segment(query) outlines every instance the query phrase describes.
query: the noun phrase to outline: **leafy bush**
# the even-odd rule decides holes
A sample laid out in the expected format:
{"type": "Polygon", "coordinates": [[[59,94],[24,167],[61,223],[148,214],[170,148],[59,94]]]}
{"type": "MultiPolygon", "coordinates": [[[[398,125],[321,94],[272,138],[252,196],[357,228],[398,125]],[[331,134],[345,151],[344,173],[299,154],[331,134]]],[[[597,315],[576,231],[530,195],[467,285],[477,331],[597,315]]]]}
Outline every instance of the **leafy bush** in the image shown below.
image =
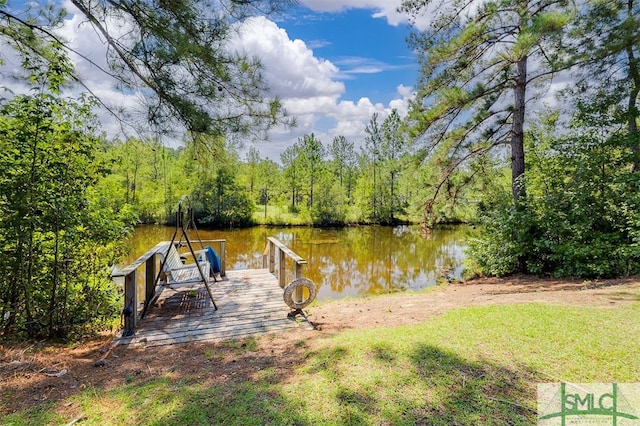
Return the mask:
{"type": "Polygon", "coordinates": [[[630,171],[631,158],[630,141],[622,136],[582,126],[560,137],[553,137],[547,128],[534,128],[529,137],[529,168],[527,172],[527,198],[515,206],[508,202],[508,194],[496,194],[491,200],[487,198],[481,211],[482,232],[479,238],[470,242],[470,257],[482,274],[501,275],[520,272],[544,275],[585,277],[608,277],[640,273],[640,267],[640,180],[636,173],[630,171]]]}
{"type": "Polygon", "coordinates": [[[91,189],[100,176],[102,168],[95,156],[102,142],[94,136],[97,122],[91,112],[92,103],[88,99],[64,100],[49,94],[18,96],[0,107],[0,168],[5,171],[0,177],[0,239],[3,255],[0,259],[0,325],[5,336],[54,337],[64,338],[105,326],[117,318],[119,293],[110,279],[110,268],[120,253],[119,242],[135,217],[125,208],[120,216],[106,207],[91,189]]]}

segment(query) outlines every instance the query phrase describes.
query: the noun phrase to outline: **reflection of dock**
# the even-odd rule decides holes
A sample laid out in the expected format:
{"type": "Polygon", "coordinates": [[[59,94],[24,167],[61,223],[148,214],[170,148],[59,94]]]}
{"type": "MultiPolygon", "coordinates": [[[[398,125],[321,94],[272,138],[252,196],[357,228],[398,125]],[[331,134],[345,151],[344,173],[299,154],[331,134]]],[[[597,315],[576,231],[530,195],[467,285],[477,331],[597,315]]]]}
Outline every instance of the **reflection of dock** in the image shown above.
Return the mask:
{"type": "Polygon", "coordinates": [[[204,286],[200,283],[178,289],[164,288],[157,299],[149,309],[144,319],[140,320],[133,336],[119,338],[117,343],[124,344],[142,345],[146,347],[200,341],[220,341],[244,338],[268,332],[280,332],[300,326],[298,322],[288,318],[289,309],[283,300],[283,291],[278,284],[278,279],[267,269],[253,269],[228,271],[222,281],[215,282],[211,279],[209,284],[219,310],[215,310],[204,286]]]}

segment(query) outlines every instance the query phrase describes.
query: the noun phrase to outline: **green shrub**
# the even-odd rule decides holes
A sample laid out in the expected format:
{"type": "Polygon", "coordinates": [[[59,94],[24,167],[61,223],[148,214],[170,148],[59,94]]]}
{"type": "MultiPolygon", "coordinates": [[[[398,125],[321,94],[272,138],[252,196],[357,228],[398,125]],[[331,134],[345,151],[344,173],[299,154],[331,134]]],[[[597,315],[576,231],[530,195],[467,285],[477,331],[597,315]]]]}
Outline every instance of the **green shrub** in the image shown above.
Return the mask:
{"type": "Polygon", "coordinates": [[[582,127],[564,135],[553,137],[539,128],[534,128],[528,139],[529,163],[526,182],[527,196],[516,207],[509,199],[509,194],[499,193],[485,197],[480,209],[481,234],[470,242],[470,261],[482,274],[503,275],[521,272],[542,275],[584,277],[608,277],[640,273],[640,178],[629,169],[632,159],[629,138],[589,128],[582,127]]]}
{"type": "Polygon", "coordinates": [[[0,168],[5,171],[0,177],[0,240],[3,255],[0,259],[0,326],[4,335],[10,337],[64,338],[92,331],[110,324],[119,313],[119,292],[110,279],[110,265],[114,264],[121,250],[119,243],[136,217],[125,207],[119,214],[107,207],[92,189],[103,169],[96,157],[102,142],[95,136],[96,120],[90,111],[92,103],[84,98],[78,101],[62,99],[49,94],[15,97],[1,107],[0,132],[0,168]]]}

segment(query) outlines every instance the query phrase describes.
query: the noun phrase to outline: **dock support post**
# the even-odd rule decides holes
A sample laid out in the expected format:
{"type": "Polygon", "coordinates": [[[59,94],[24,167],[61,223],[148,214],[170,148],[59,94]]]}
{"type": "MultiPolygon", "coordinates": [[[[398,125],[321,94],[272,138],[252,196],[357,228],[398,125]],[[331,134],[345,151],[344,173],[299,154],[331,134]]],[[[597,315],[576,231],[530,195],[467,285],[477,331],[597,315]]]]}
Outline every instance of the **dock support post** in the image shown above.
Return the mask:
{"type": "Polygon", "coordinates": [[[278,274],[279,284],[281,288],[285,287],[286,272],[285,263],[286,257],[286,253],[281,249],[279,248],[277,249],[278,253],[278,266],[279,270],[278,274]]]}
{"type": "Polygon", "coordinates": [[[137,298],[137,271],[135,269],[125,276],[124,291],[125,305],[123,310],[124,322],[124,329],[123,336],[130,336],[134,334],[134,331],[137,325],[137,307],[138,303],[137,298]]]}
{"type": "Polygon", "coordinates": [[[296,262],[295,265],[294,276],[295,274],[294,279],[300,278],[303,276],[302,272],[303,266],[304,264],[296,262]]]}
{"type": "Polygon", "coordinates": [[[276,272],[275,271],[275,252],[276,248],[274,244],[270,241],[269,244],[269,254],[268,252],[269,258],[269,271],[272,273],[276,272]]]}
{"type": "Polygon", "coordinates": [[[227,241],[224,240],[220,241],[220,264],[221,270],[219,275],[223,277],[226,276],[226,242],[227,241]]]}
{"type": "MultiPolygon", "coordinates": [[[[295,289],[293,296],[293,300],[297,303],[298,303],[302,302],[303,298],[303,288],[299,287],[295,289]]],[[[303,264],[295,262],[294,277],[294,279],[302,278],[303,276],[302,272],[303,266],[303,264]]]]}
{"type": "Polygon", "coordinates": [[[155,291],[156,265],[156,255],[154,254],[146,261],[145,266],[145,291],[144,310],[147,311],[148,307],[155,295],[155,291]]]}

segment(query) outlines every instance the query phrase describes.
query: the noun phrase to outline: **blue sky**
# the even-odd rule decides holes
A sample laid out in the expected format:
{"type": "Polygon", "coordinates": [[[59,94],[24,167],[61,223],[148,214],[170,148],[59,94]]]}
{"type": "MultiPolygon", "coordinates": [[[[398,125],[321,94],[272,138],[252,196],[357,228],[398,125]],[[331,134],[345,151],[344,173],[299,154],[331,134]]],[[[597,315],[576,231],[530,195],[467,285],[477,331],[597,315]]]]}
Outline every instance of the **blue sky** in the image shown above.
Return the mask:
{"type": "MultiPolygon", "coordinates": [[[[263,157],[278,161],[281,153],[304,135],[312,133],[327,147],[337,135],[344,136],[358,146],[364,142],[364,130],[374,112],[383,120],[395,107],[403,116],[418,76],[418,65],[406,42],[409,31],[406,18],[395,11],[401,0],[299,0],[299,4],[279,16],[252,18],[245,22],[240,30],[241,37],[233,43],[234,48],[248,54],[258,56],[264,65],[264,75],[272,94],[280,97],[286,109],[297,118],[298,126],[292,129],[273,129],[268,140],[255,145],[263,157]]],[[[101,65],[105,64],[105,44],[76,10],[70,0],[59,0],[70,13],[58,34],[68,40],[71,46],[101,65]]],[[[114,82],[91,66],[78,59],[75,67],[87,86],[107,104],[135,112],[140,103],[141,93],[124,93],[117,90],[114,82]]],[[[121,137],[128,132],[106,113],[100,113],[104,129],[110,137],[121,137]]],[[[8,59],[2,70],[4,76],[11,75],[13,67],[17,68],[21,65],[8,59]]],[[[18,8],[26,2],[17,0],[9,0],[8,6],[18,8]]],[[[0,81],[7,86],[17,84],[4,78],[0,81]]]]}
{"type": "Polygon", "coordinates": [[[345,87],[344,98],[354,100],[364,97],[369,97],[371,101],[387,103],[397,96],[396,86],[401,83],[408,86],[413,85],[417,76],[417,67],[414,56],[407,45],[406,38],[409,32],[406,25],[391,26],[384,18],[373,18],[374,9],[351,9],[339,12],[314,12],[300,6],[302,10],[295,18],[277,22],[280,27],[286,30],[290,38],[303,40],[316,56],[327,59],[340,68],[345,87]]]}

